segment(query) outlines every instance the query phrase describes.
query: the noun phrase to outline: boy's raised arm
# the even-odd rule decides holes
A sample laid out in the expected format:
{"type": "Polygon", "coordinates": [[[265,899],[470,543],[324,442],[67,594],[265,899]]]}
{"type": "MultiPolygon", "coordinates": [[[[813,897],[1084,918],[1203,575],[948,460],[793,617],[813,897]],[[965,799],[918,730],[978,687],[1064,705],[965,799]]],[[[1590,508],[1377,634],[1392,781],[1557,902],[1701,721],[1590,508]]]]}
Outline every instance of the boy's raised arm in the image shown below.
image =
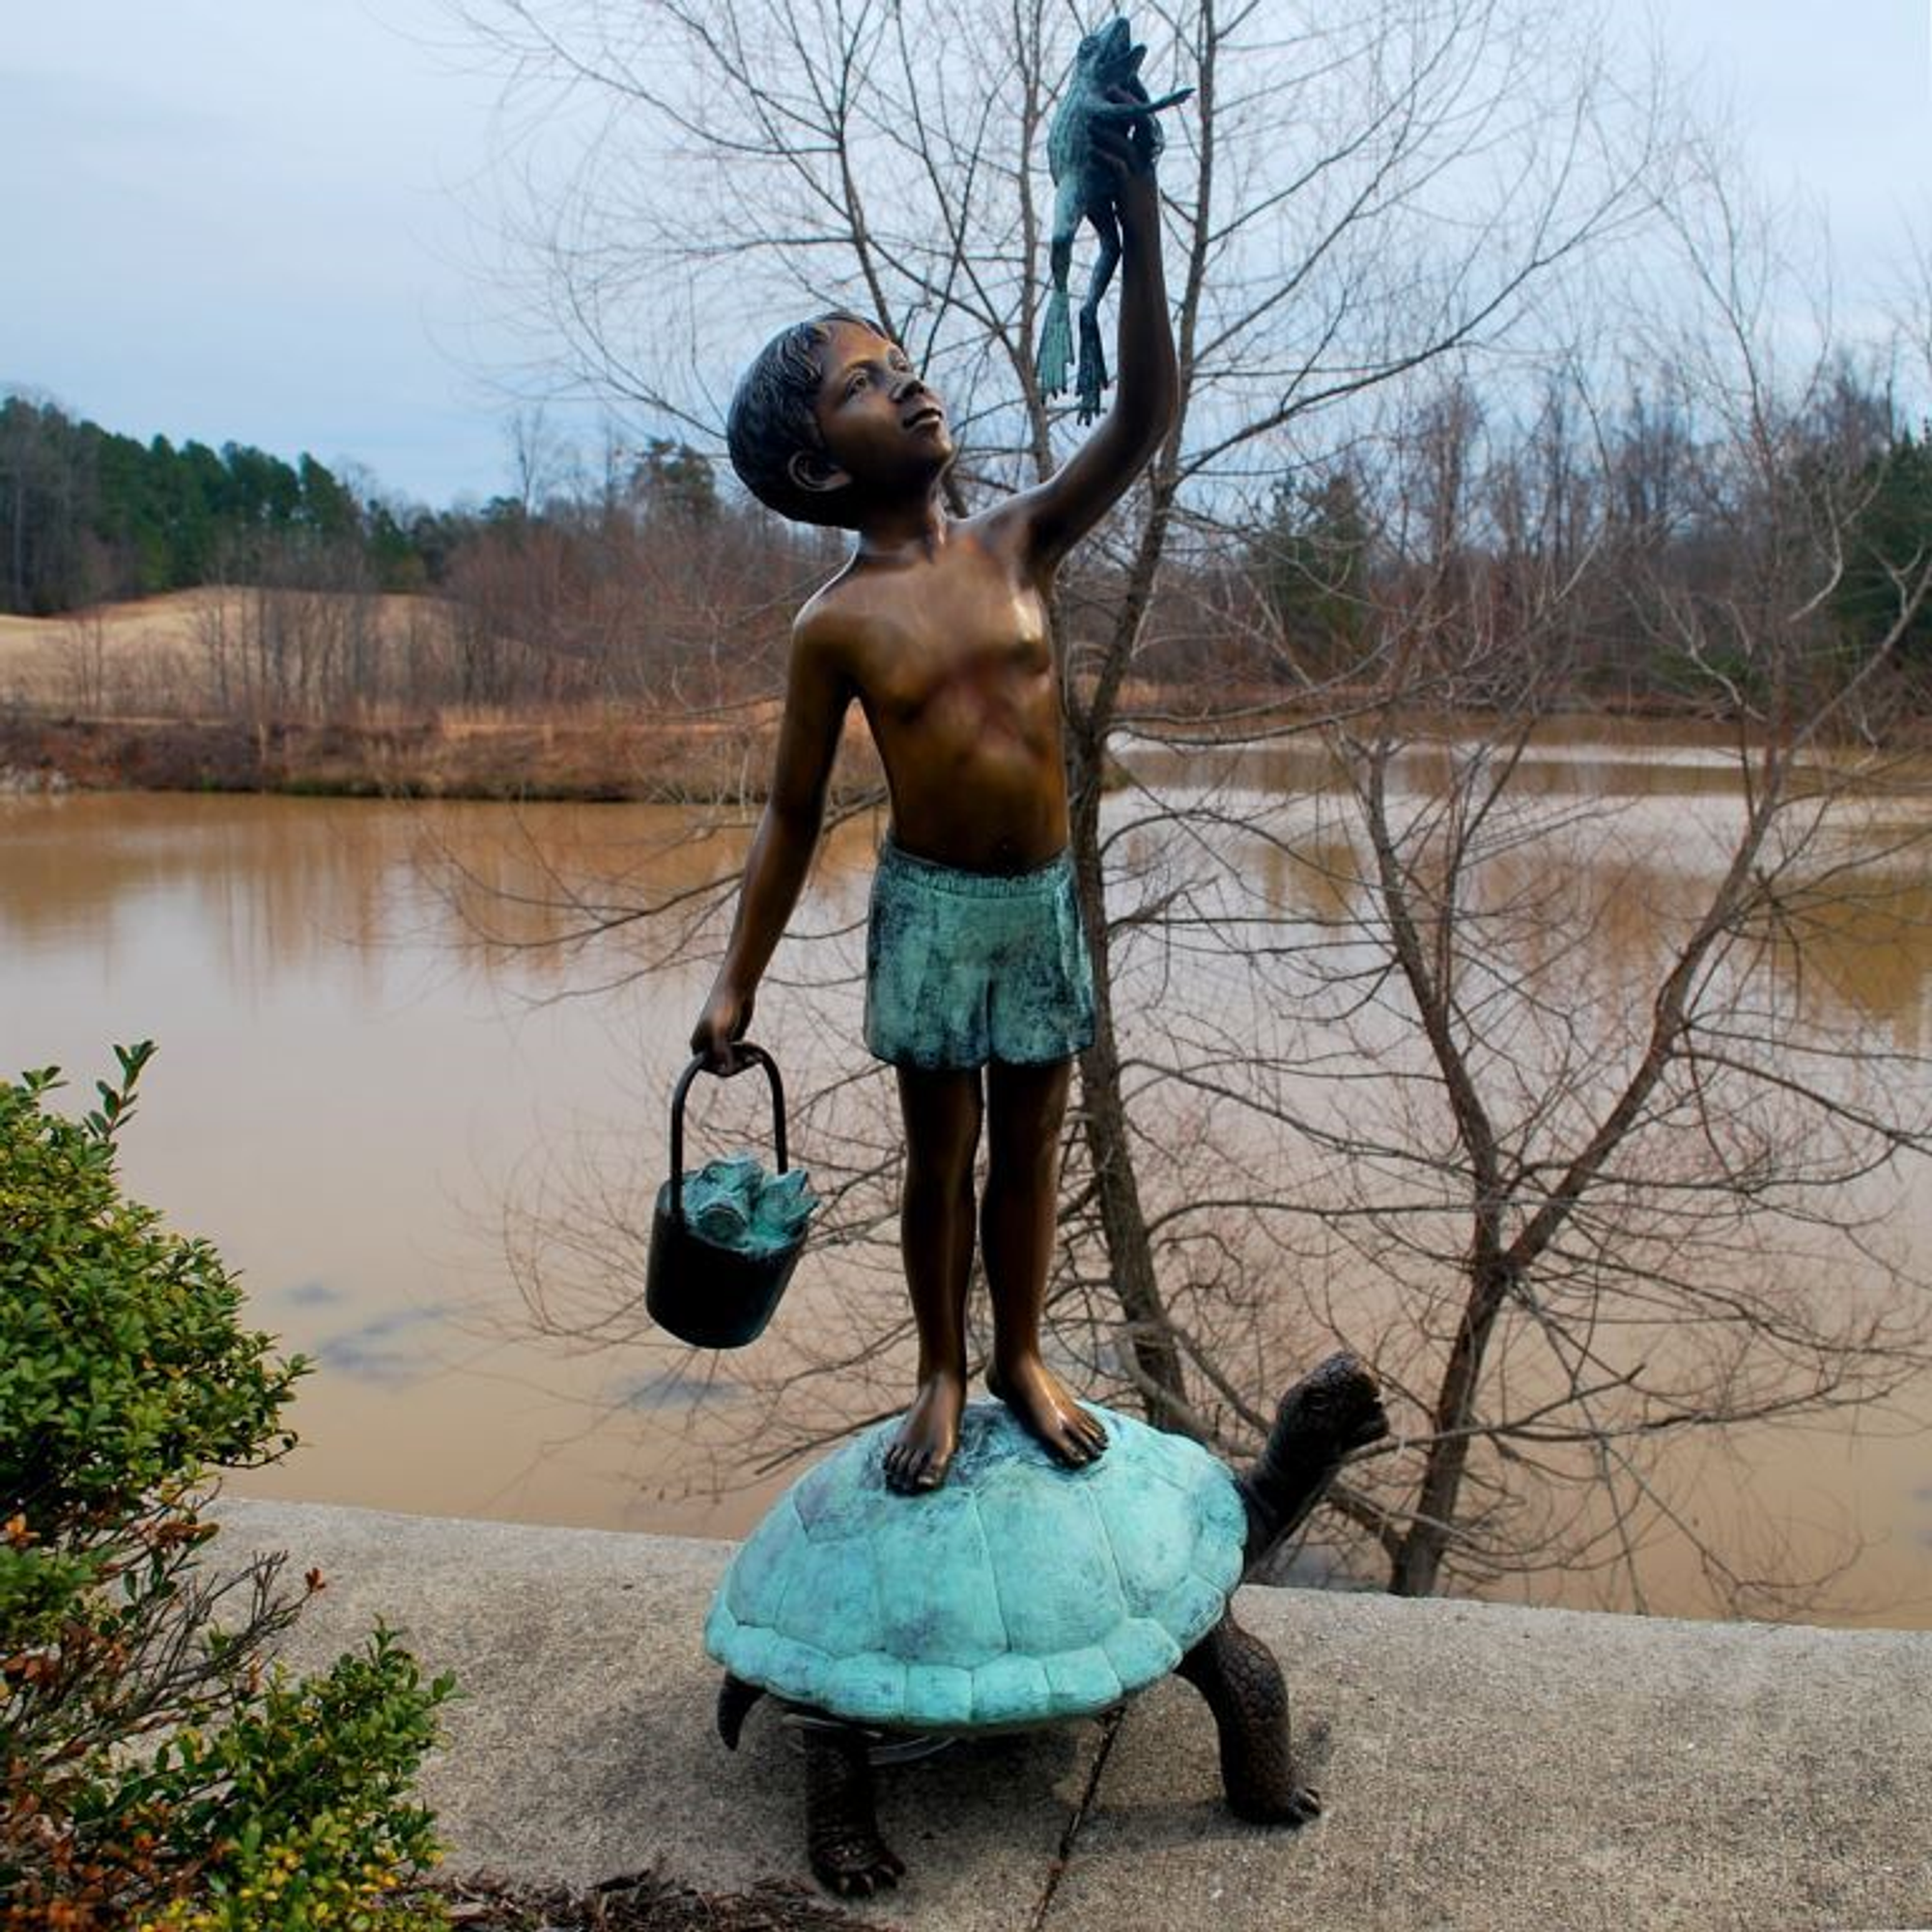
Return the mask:
{"type": "Polygon", "coordinates": [[[1125,133],[1107,129],[1099,135],[1104,155],[1121,176],[1116,201],[1122,236],[1122,267],[1114,403],[1096,430],[1050,479],[1015,499],[1015,508],[1028,519],[1035,568],[1049,575],[1075,541],[1088,532],[1124,493],[1154,454],[1173,423],[1179,396],[1179,375],[1162,266],[1158,189],[1151,165],[1139,159],[1125,133]]]}
{"type": "Polygon", "coordinates": [[[738,904],[725,954],[691,1037],[692,1048],[717,1072],[738,1070],[731,1047],[750,1028],[756,987],[802,891],[821,831],[826,795],[851,692],[818,621],[808,611],[795,626],[772,787],[748,856],[738,904]]]}

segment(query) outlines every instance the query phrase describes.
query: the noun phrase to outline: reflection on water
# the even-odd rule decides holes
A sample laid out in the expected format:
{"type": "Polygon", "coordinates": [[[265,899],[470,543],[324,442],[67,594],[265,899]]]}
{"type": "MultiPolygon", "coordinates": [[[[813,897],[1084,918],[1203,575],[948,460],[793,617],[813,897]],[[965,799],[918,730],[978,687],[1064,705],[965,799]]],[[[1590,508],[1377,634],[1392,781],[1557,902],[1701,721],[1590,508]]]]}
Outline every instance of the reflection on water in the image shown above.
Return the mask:
{"type": "Polygon", "coordinates": [[[750,1393],[743,1385],[724,1376],[704,1378],[674,1369],[651,1374],[618,1386],[615,1398],[629,1407],[646,1411],[686,1408],[701,1402],[740,1402],[750,1393]]]}
{"type": "MultiPolygon", "coordinates": [[[[628,1400],[613,1383],[636,1365],[560,1358],[518,1334],[499,1225],[505,1190],[536,1148],[587,1119],[639,1122],[640,1159],[661,1161],[664,1034],[698,997],[691,970],[662,970],[637,1004],[554,1003],[573,973],[569,958],[531,943],[587,922],[596,910],[546,911],[559,850],[620,875],[650,863],[657,890],[682,890],[734,865],[742,847],[643,808],[617,812],[128,795],[0,802],[0,944],[8,963],[0,1054],[10,1068],[59,1063],[81,1094],[111,1063],[109,1042],[152,1036],[160,1045],[124,1146],[128,1185],[183,1228],[213,1237],[246,1283],[254,1318],[318,1363],[297,1403],[304,1448],[288,1465],[242,1482],[276,1494],[540,1520],[708,1528],[716,1512],[673,1497],[639,1444],[586,1420],[628,1400]],[[488,906],[509,947],[479,944],[471,916],[488,906]]],[[[743,1526],[750,1503],[726,1508],[723,1526],[743,1526]]]]}
{"type": "MultiPolygon", "coordinates": [[[[0,1052],[9,1069],[58,1061],[84,1094],[117,1039],[160,1041],[125,1155],[128,1186],[183,1228],[211,1236],[244,1275],[255,1318],[317,1361],[296,1415],[306,1446],[247,1489],[392,1508],[728,1535],[749,1526],[775,1484],[763,1481],[715,1503],[685,1492],[713,1473],[692,1415],[751,1409],[734,1363],[643,1350],[566,1352],[528,1336],[506,1263],[505,1201],[557,1184],[544,1151],[617,1143],[638,1222],[666,1161],[663,1109],[710,965],[692,945],[742,860],[746,830],[654,808],[440,806],[128,795],[0,800],[0,944],[9,962],[0,1052]],[[647,935],[599,942],[602,922],[638,902],[663,909],[647,935]],[[619,982],[616,999],[558,996],[619,982]]],[[[1318,752],[1297,745],[1245,753],[1130,749],[1125,765],[1139,785],[1185,783],[1231,888],[1185,883],[1171,828],[1145,822],[1133,782],[1109,804],[1122,907],[1186,884],[1165,941],[1132,953],[1122,1001],[1151,1012],[1181,983],[1231,1042],[1266,1013],[1265,984],[1210,944],[1210,923],[1243,916],[1335,931],[1365,902],[1365,858],[1332,798],[1340,776],[1318,752]]],[[[1694,743],[1645,752],[1605,736],[1548,746],[1534,762],[1534,796],[1578,802],[1575,816],[1497,868],[1489,891],[1548,909],[1551,948],[1577,948],[1577,998],[1612,1010],[1698,887],[1735,810],[1734,780],[1694,743]],[[1564,923],[1586,872],[1593,910],[1582,942],[1564,923]]],[[[1924,1043],[1932,984],[1932,885],[1915,853],[1865,872],[1858,895],[1795,899],[1773,934],[1780,993],[1910,1052],[1924,1043]]],[[[1797,1538],[1809,1518],[1835,1533],[1853,1512],[1883,1543],[1854,1580],[1896,1619],[1932,1622],[1932,1492],[1923,1484],[1924,1442],[1858,1431],[1767,1438],[1747,1481],[1797,1538]]],[[[875,825],[856,820],[836,838],[800,923],[844,937],[832,954],[781,952],[760,1008],[794,1055],[841,1066],[857,1056],[856,930],[875,825]]],[[[790,1334],[846,1316],[842,1286],[824,1279],[795,1291],[790,1334]]],[[[1880,851],[1912,810],[1875,802],[1860,836],[1880,851]]],[[[1437,751],[1406,774],[1420,808],[1437,751]]],[[[876,1159],[896,1157],[890,1112],[881,1112],[876,1159]]],[[[1712,1472],[1712,1509],[1747,1480],[1712,1472]]]]}
{"type": "MultiPolygon", "coordinates": [[[[1697,910],[1731,845],[1740,810],[1737,770],[1718,749],[1685,746],[1651,758],[1588,756],[1572,744],[1524,759],[1510,787],[1533,813],[1534,838],[1513,855],[1488,861],[1489,903],[1540,903],[1552,945],[1568,945],[1574,920],[1589,919],[1592,970],[1623,986],[1638,982],[1675,927],[1697,910]],[[1547,810],[1549,801],[1575,800],[1574,810],[1547,810]]],[[[1821,1013],[1888,1024],[1902,1051],[1923,1046],[1932,1001],[1932,877],[1927,877],[1927,810],[1881,796],[1839,804],[1833,833],[1807,868],[1819,881],[1781,898],[1776,930],[1766,935],[1784,980],[1821,1013]],[[1837,863],[1856,854],[1858,874],[1848,881],[1837,863]]],[[[1342,767],[1322,746],[1298,742],[1275,749],[1143,747],[1123,759],[1132,778],[1166,805],[1179,797],[1215,823],[1222,865],[1279,911],[1326,926],[1363,916],[1375,894],[1372,859],[1331,801],[1346,787],[1342,767]],[[1267,837],[1253,836],[1247,823],[1266,810],[1267,837]]],[[[1434,744],[1398,760],[1399,786],[1428,810],[1438,795],[1454,749],[1434,744]]],[[[1118,838],[1129,870],[1158,875],[1171,830],[1153,824],[1118,838]]],[[[1932,791],[1932,769],[1918,778],[1932,791]]]]}
{"type": "Polygon", "coordinates": [[[377,1316],[342,1332],[325,1335],[315,1346],[312,1353],[320,1369],[331,1376],[351,1377],[376,1384],[407,1385],[421,1379],[440,1330],[452,1311],[435,1307],[410,1308],[377,1316]]]}

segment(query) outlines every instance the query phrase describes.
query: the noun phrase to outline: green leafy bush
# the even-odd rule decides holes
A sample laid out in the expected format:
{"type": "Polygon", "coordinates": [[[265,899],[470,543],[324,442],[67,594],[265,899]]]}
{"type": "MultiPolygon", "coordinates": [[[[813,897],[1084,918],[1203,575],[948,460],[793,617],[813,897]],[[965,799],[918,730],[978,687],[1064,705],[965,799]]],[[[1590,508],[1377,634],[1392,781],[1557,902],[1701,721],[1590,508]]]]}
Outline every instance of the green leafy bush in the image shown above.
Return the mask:
{"type": "Polygon", "coordinates": [[[311,1572],[298,1592],[282,1589],[279,1554],[218,1574],[206,1551],[215,1527],[202,1516],[219,1473],[273,1462],[295,1444],[280,1416],[306,1363],[242,1325],[242,1293],[210,1244],[167,1232],[156,1211],[122,1197],[115,1150],[151,1045],[116,1050],[122,1076],[79,1121],[54,1112],[55,1068],[0,1083],[0,1926],[72,1929],[133,1925],[163,1932],[297,1932],[326,1926],[401,1932],[442,1922],[434,1904],[398,1907],[393,1898],[435,1855],[431,1816],[407,1797],[450,1682],[428,1683],[386,1630],[318,1677],[295,1680],[267,1662],[267,1648],[324,1581],[311,1572]]]}

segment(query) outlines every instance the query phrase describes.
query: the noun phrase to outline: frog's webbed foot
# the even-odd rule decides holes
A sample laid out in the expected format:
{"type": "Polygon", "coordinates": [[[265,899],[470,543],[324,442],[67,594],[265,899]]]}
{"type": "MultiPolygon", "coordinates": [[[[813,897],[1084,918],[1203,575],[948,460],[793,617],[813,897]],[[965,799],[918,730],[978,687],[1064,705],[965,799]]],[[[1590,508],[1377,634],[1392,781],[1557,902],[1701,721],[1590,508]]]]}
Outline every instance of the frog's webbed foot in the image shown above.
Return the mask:
{"type": "Polygon", "coordinates": [[[1051,295],[1036,360],[1036,366],[1042,394],[1051,397],[1065,392],[1073,352],[1068,300],[1065,288],[1056,288],[1051,295]]]}
{"type": "Polygon", "coordinates": [[[1065,392],[1073,353],[1068,291],[1070,280],[1072,251],[1079,219],[1079,207],[1069,194],[1063,194],[1063,206],[1056,209],[1055,225],[1050,238],[1050,297],[1034,363],[1043,396],[1051,397],[1065,392]]]}
{"type": "Polygon", "coordinates": [[[1083,425],[1093,421],[1098,415],[1102,394],[1110,380],[1106,364],[1097,317],[1083,307],[1079,319],[1079,357],[1076,384],[1078,421],[1083,425]]]}

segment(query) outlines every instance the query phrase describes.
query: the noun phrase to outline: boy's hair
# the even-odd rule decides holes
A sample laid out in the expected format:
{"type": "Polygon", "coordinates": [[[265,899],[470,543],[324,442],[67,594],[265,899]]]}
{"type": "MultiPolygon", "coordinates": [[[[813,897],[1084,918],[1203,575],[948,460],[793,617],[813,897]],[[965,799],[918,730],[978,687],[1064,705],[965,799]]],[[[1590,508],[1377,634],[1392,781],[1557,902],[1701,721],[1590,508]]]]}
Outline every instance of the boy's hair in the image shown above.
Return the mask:
{"type": "Polygon", "coordinates": [[[824,375],[822,355],[834,324],[852,324],[885,336],[876,322],[851,311],[834,310],[783,329],[766,344],[738,384],[726,415],[726,440],[731,465],[746,488],[765,505],[789,519],[816,525],[842,525],[840,497],[803,490],[790,475],[791,459],[801,451],[818,453],[825,448],[813,410],[824,375]]]}

